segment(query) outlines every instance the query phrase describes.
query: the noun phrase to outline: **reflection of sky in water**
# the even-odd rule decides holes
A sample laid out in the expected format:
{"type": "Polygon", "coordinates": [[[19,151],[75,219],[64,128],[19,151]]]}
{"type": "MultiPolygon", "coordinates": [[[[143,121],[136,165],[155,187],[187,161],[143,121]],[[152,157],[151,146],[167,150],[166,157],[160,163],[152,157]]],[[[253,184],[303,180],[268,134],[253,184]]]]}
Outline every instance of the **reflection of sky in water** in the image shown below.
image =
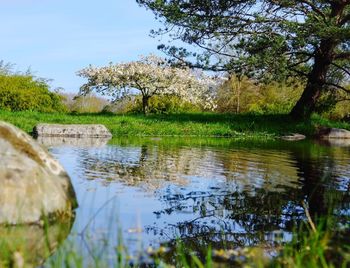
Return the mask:
{"type": "MultiPolygon", "coordinates": [[[[219,148],[205,147],[193,148],[185,146],[161,146],[156,144],[133,146],[110,145],[95,148],[59,147],[52,148],[51,152],[57,157],[70,175],[76,192],[79,204],[73,233],[90,234],[93,241],[98,242],[102,238],[108,240],[112,245],[116,245],[118,229],[122,228],[124,240],[131,251],[168,241],[180,237],[191,238],[204,234],[208,239],[220,241],[224,230],[226,239],[240,245],[290,239],[290,232],[285,230],[293,219],[300,219],[304,218],[302,209],[297,202],[303,188],[298,175],[304,173],[298,165],[301,160],[288,150],[275,149],[219,148]]],[[[332,174],[334,187],[341,191],[346,191],[350,177],[348,152],[338,150],[335,156],[326,151],[322,157],[333,158],[332,165],[317,166],[332,174]]],[[[72,235],[70,239],[76,240],[88,253],[90,242],[72,235]]],[[[112,254],[113,249],[100,249],[112,254]]],[[[349,209],[345,207],[344,214],[348,214],[349,209]]]]}

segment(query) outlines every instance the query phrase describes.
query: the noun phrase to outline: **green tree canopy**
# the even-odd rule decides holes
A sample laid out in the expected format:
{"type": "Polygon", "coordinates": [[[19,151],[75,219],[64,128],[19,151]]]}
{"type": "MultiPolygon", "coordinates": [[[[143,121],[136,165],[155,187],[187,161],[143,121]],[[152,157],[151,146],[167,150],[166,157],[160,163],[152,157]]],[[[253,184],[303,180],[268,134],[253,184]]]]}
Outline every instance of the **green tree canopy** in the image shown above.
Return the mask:
{"type": "Polygon", "coordinates": [[[160,45],[160,49],[175,58],[183,60],[194,67],[199,67],[211,70],[235,72],[260,78],[279,79],[284,79],[291,76],[303,77],[306,81],[303,93],[291,112],[292,116],[299,119],[309,117],[314,110],[323,93],[338,90],[350,93],[346,85],[349,81],[350,69],[350,0],[301,0],[297,1],[283,0],[262,1],[242,0],[136,0],[139,4],[152,10],[158,18],[165,24],[165,28],[152,32],[156,35],[170,33],[171,37],[203,49],[203,53],[191,53],[188,49],[171,46],[160,45]]]}

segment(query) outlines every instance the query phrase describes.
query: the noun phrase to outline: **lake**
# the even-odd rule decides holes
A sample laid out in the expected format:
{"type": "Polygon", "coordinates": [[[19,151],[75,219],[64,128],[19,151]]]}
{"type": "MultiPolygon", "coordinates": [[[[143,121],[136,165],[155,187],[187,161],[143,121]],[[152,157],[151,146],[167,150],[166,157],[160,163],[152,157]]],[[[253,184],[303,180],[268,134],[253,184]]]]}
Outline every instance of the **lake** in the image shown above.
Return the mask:
{"type": "MultiPolygon", "coordinates": [[[[41,141],[61,163],[70,175],[77,195],[79,206],[67,238],[60,241],[60,248],[73,247],[88,263],[101,259],[112,266],[116,258],[116,248],[122,244],[129,255],[139,260],[146,260],[144,256],[140,253],[163,245],[171,250],[178,239],[194,251],[201,252],[210,244],[215,248],[241,248],[247,246],[260,246],[266,249],[267,254],[275,255],[275,248],[292,238],[292,232],[301,222],[306,220],[305,211],[307,209],[312,218],[332,213],[340,225],[349,226],[350,206],[350,144],[331,144],[312,141],[289,142],[285,141],[249,141],[220,138],[168,138],[117,138],[110,141],[97,140],[79,141],[72,139],[57,140],[49,139],[41,141]]],[[[55,260],[61,254],[59,249],[48,261],[55,260]]]]}

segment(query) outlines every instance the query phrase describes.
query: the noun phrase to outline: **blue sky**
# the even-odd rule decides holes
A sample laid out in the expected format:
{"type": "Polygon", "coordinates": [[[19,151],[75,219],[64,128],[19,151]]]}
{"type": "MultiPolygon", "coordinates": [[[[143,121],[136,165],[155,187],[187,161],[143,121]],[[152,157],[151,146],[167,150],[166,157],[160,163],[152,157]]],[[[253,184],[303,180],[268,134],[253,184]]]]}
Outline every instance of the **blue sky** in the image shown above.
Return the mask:
{"type": "Polygon", "coordinates": [[[158,29],[161,25],[154,19],[152,12],[138,6],[134,0],[101,0],[97,1],[81,0],[0,0],[0,34],[1,38],[0,47],[0,60],[7,62],[15,63],[17,70],[24,71],[30,68],[37,76],[54,79],[52,83],[52,88],[63,87],[66,92],[76,92],[85,81],[75,75],[76,71],[90,64],[99,65],[107,64],[111,61],[115,62],[135,60],[142,54],[154,53],[161,54],[157,51],[158,39],[149,37],[150,29],[158,29]]]}

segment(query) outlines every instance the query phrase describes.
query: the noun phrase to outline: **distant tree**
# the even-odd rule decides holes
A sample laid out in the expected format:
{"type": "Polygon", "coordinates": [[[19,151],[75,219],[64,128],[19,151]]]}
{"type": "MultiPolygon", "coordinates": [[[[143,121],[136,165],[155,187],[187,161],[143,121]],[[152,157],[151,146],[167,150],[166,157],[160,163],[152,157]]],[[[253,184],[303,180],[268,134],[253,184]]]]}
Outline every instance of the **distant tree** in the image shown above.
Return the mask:
{"type": "Polygon", "coordinates": [[[160,48],[174,58],[181,59],[193,66],[214,70],[223,70],[233,72],[238,72],[243,69],[249,70],[249,75],[273,79],[284,79],[291,76],[305,77],[305,89],[290,114],[297,119],[308,118],[314,110],[323,94],[335,89],[350,93],[346,86],[349,81],[350,71],[350,0],[265,0],[261,1],[239,0],[136,0],[139,4],[152,10],[159,19],[165,24],[165,28],[158,31],[153,31],[154,35],[168,33],[173,38],[204,49],[203,53],[191,53],[187,49],[161,45],[160,48]],[[187,57],[194,57],[198,60],[185,60],[187,57]]]}
{"type": "Polygon", "coordinates": [[[210,86],[214,80],[203,74],[197,76],[188,68],[178,68],[170,66],[164,59],[153,55],[141,58],[141,60],[125,63],[115,64],[117,65],[110,64],[109,66],[98,68],[90,66],[78,72],[79,76],[87,78],[88,82],[81,87],[80,94],[85,95],[94,90],[99,93],[109,95],[115,98],[119,98],[125,95],[129,94],[130,89],[135,89],[139,90],[142,96],[142,105],[144,114],[148,113],[149,99],[154,95],[175,95],[184,98],[193,103],[201,103],[205,102],[205,106],[210,107],[214,105],[209,93],[210,86]]]}
{"type": "Polygon", "coordinates": [[[256,102],[259,97],[259,87],[251,80],[244,76],[240,76],[232,75],[229,79],[222,84],[218,89],[216,97],[217,103],[217,111],[222,112],[229,112],[236,113],[245,112],[249,112],[249,106],[256,102]]]}

